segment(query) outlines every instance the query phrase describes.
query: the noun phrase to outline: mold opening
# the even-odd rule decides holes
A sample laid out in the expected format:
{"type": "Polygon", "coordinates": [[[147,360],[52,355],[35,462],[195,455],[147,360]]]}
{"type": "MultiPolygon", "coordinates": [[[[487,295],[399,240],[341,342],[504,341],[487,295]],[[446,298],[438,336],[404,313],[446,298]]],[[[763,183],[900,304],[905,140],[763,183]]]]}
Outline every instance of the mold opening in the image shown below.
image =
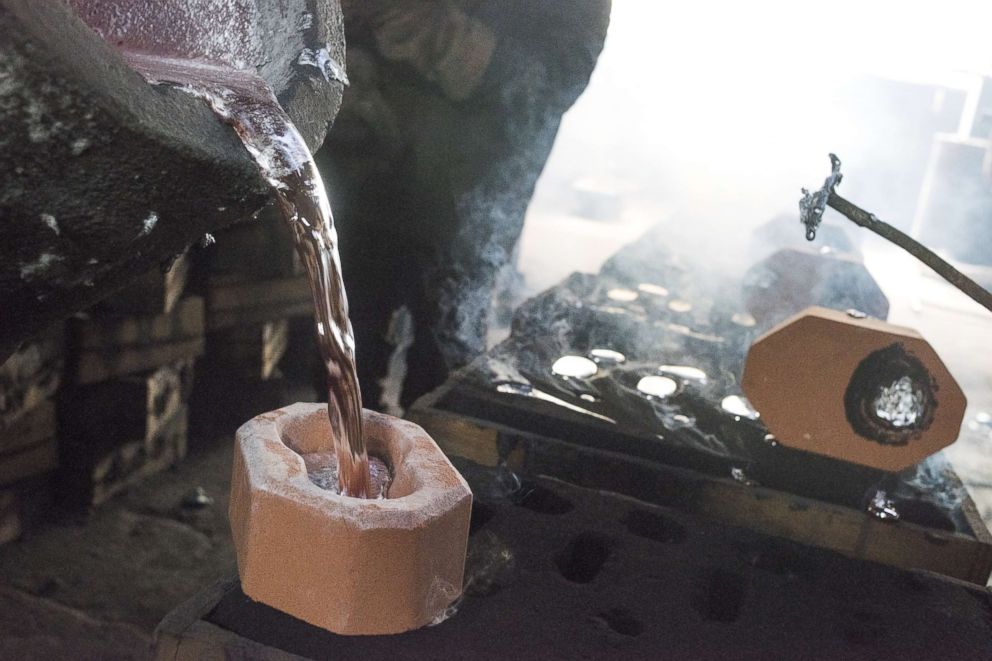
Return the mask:
{"type": "Polygon", "coordinates": [[[935,381],[930,373],[918,358],[909,353],[901,344],[897,343],[871,353],[855,368],[844,396],[846,416],[854,431],[862,437],[886,445],[904,445],[918,437],[932,425],[937,406],[935,381]]]}
{"type": "Polygon", "coordinates": [[[566,579],[575,583],[589,583],[599,574],[610,554],[609,540],[600,534],[586,532],[576,535],[557,556],[555,561],[561,575],[566,579]]]}

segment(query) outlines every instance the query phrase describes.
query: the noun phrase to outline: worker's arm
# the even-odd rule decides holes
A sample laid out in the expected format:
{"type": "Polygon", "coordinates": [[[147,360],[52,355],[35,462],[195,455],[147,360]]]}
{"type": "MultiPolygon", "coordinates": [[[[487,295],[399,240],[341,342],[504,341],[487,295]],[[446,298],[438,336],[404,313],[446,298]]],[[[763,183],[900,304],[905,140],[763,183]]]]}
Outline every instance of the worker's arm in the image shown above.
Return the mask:
{"type": "Polygon", "coordinates": [[[407,64],[425,79],[438,85],[444,94],[455,100],[465,100],[476,90],[487,68],[495,48],[495,35],[488,26],[464,12],[456,3],[433,0],[357,0],[345,4],[345,10],[351,20],[356,20],[366,26],[374,38],[376,48],[382,57],[390,61],[407,64]]]}
{"type": "Polygon", "coordinates": [[[426,79],[436,84],[446,96],[457,101],[465,100],[477,94],[492,94],[508,88],[529,87],[532,94],[549,92],[553,96],[543,101],[555,103],[561,95],[565,106],[570,105],[586,85],[604,41],[610,10],[610,0],[504,0],[475,4],[471,13],[464,10],[463,4],[449,0],[353,0],[344,5],[349,18],[366,26],[373,36],[377,50],[387,60],[407,64],[426,79]]]}

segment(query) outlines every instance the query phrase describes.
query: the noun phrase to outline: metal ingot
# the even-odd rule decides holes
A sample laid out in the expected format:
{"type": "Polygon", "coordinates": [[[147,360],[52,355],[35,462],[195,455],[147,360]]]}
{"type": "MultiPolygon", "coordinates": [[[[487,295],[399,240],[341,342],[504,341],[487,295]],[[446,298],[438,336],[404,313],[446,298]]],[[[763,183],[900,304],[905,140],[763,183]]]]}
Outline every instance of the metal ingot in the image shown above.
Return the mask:
{"type": "Polygon", "coordinates": [[[786,446],[888,471],[898,471],[910,466],[956,441],[966,408],[966,396],[931,346],[916,331],[874,319],[813,306],[767,332],[753,343],[747,358],[741,386],[772,434],[786,446]]]}

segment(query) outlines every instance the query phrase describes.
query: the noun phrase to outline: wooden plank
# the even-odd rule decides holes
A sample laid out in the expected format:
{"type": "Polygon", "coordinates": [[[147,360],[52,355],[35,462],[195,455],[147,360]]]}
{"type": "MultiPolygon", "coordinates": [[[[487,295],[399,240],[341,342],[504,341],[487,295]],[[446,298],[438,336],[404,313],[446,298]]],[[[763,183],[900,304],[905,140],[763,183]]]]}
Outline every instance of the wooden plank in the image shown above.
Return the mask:
{"type": "Polygon", "coordinates": [[[59,459],[58,448],[55,438],[51,438],[14,452],[0,457],[0,487],[16,483],[28,478],[50,472],[58,466],[59,459]]]}
{"type": "Polygon", "coordinates": [[[55,405],[49,400],[44,400],[29,411],[25,412],[18,420],[6,429],[0,429],[0,462],[3,455],[17,452],[29,447],[56,437],[56,416],[55,405]]]}
{"type": "Polygon", "coordinates": [[[459,378],[451,378],[436,389],[424,395],[415,402],[406,413],[405,417],[428,431],[446,454],[462,457],[484,466],[496,466],[500,460],[498,442],[500,427],[478,419],[448,412],[439,407],[439,403],[461,382],[459,378]],[[431,430],[438,430],[435,436],[431,430]]]}
{"type": "Polygon", "coordinates": [[[305,661],[303,658],[244,638],[203,620],[222,598],[239,585],[236,572],[208,586],[186,602],[178,606],[164,618],[155,631],[155,660],[160,661],[175,661],[179,659],[225,661],[229,659],[250,659],[260,661],[305,661]]]}
{"type": "Polygon", "coordinates": [[[23,415],[8,428],[0,431],[0,485],[8,485],[54,470],[58,464],[57,428],[55,405],[47,399],[23,415]]]}
{"type": "Polygon", "coordinates": [[[498,433],[495,429],[485,426],[474,420],[436,410],[416,408],[408,412],[407,419],[423,427],[434,439],[446,454],[462,457],[484,466],[496,466],[500,460],[498,448],[498,433]]]}
{"type": "Polygon", "coordinates": [[[150,475],[170,467],[185,456],[187,445],[188,416],[185,407],[157,429],[153,436],[144,439],[122,444],[96,461],[91,473],[91,491],[90,502],[94,505],[101,504],[131,485],[150,475]]]}
{"type": "Polygon", "coordinates": [[[183,294],[188,280],[191,262],[188,252],[183,251],[164,272],[160,267],[151,269],[111,296],[97,304],[94,309],[111,313],[115,315],[157,315],[170,313],[183,294]]]}
{"type": "Polygon", "coordinates": [[[186,297],[171,313],[145,317],[104,317],[74,320],[71,333],[77,350],[74,360],[74,382],[81,385],[96,383],[117,377],[153,369],[161,365],[202,355],[205,346],[204,327],[204,303],[201,297],[186,297]]]}
{"type": "Polygon", "coordinates": [[[77,386],[64,392],[60,404],[60,431],[63,461],[60,480],[77,505],[101,503],[138,479],[171,465],[187,454],[188,404],[192,380],[192,361],[180,361],[143,374],[130,376],[93,385],[77,386]]]}
{"type": "Polygon", "coordinates": [[[64,329],[61,323],[53,326],[26,343],[6,361],[0,364],[0,431],[13,425],[22,416],[33,410],[53,396],[60,385],[63,368],[63,345],[64,329]]]}
{"type": "Polygon", "coordinates": [[[207,295],[207,330],[212,331],[239,326],[245,326],[292,317],[312,315],[312,300],[307,281],[303,275],[260,281],[231,280],[219,278],[211,279],[207,295]]]}
{"type": "MultiPolygon", "coordinates": [[[[992,551],[987,530],[978,517],[969,518],[972,535],[936,530],[904,522],[881,521],[862,511],[818,501],[631,456],[530,434],[501,425],[433,408],[455,384],[454,379],[428,398],[417,401],[406,416],[426,429],[445,452],[489,466],[497,465],[502,452],[528,473],[546,475],[586,487],[618,492],[649,502],[676,507],[713,518],[718,521],[901,568],[924,569],[983,585],[992,573],[992,551]]],[[[968,495],[965,512],[975,510],[968,495]]]]}
{"type": "Polygon", "coordinates": [[[249,326],[241,325],[212,332],[207,337],[207,358],[211,368],[218,367],[232,373],[243,375],[248,378],[265,380],[273,376],[279,363],[287,350],[289,341],[289,319],[282,319],[249,326]]]}

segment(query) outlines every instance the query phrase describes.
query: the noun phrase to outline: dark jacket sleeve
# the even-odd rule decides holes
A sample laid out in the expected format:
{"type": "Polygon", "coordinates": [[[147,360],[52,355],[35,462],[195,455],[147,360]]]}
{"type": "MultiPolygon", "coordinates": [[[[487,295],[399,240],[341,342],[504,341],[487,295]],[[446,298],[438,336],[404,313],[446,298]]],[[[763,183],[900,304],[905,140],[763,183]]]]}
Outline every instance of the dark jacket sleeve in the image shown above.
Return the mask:
{"type": "Polygon", "coordinates": [[[531,93],[552,96],[546,100],[566,108],[571,105],[587,84],[605,39],[611,5],[610,0],[420,0],[354,0],[344,3],[350,22],[362,24],[372,35],[377,51],[386,60],[406,64],[427,80],[437,85],[446,96],[458,102],[478,95],[504,94],[522,86],[532,88],[531,93]]]}

